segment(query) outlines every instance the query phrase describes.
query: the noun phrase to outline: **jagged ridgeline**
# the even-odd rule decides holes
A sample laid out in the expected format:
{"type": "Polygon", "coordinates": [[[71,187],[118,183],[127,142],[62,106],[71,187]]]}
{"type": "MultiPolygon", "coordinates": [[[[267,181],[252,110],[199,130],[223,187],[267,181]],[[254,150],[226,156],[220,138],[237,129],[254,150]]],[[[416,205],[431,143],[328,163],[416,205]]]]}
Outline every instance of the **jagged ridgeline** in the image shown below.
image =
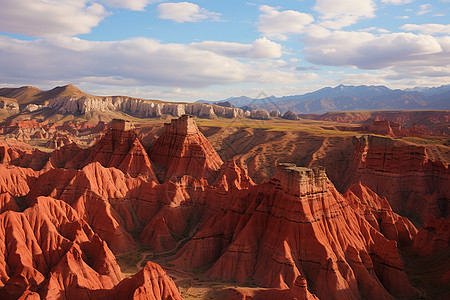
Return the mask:
{"type": "Polygon", "coordinates": [[[447,196],[448,167],[427,157],[426,149],[389,138],[367,136],[349,137],[351,157],[342,162],[348,165],[340,176],[332,172],[335,164],[329,163],[315,167],[300,167],[286,159],[279,160],[273,174],[256,183],[251,179],[246,162],[238,157],[223,161],[211,143],[199,129],[192,116],[184,115],[163,125],[152,143],[144,144],[132,123],[121,119],[113,119],[92,146],[82,147],[73,142],[48,153],[22,148],[6,143],[0,144],[0,237],[0,276],[0,295],[3,300],[29,297],[52,299],[126,299],[139,296],[157,299],[180,299],[185,276],[213,288],[215,298],[242,299],[249,297],[264,299],[384,299],[417,297],[422,293],[408,278],[401,252],[408,248],[418,255],[433,255],[448,248],[449,239],[439,237],[448,235],[448,222],[431,217],[420,231],[405,217],[393,211],[405,207],[412,213],[428,212],[438,217],[445,212],[435,207],[447,196]],[[418,187],[405,198],[408,178],[416,181],[418,187]],[[405,168],[408,154],[414,163],[405,168]],[[330,178],[339,185],[340,192],[330,178]],[[429,200],[420,202],[421,196],[429,200]]]}

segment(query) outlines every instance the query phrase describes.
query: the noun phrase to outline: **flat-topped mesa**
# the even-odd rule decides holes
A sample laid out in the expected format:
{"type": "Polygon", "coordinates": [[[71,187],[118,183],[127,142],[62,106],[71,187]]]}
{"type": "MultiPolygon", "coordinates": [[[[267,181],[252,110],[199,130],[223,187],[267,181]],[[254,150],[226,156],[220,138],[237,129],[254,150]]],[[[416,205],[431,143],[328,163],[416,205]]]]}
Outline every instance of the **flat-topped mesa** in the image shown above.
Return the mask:
{"type": "Polygon", "coordinates": [[[129,121],[121,119],[114,119],[110,122],[109,126],[111,130],[118,131],[126,131],[134,129],[134,125],[129,121]]]}
{"type": "Polygon", "coordinates": [[[169,179],[173,177],[180,177],[186,175],[205,178],[209,180],[214,180],[218,171],[223,163],[221,159],[210,143],[198,129],[193,117],[189,115],[184,115],[177,119],[173,119],[170,123],[166,123],[162,134],[155,142],[152,147],[150,157],[153,162],[166,170],[165,179],[169,179]]]}
{"type": "Polygon", "coordinates": [[[299,167],[291,163],[280,163],[277,167],[275,178],[280,181],[281,185],[287,189],[288,193],[297,196],[326,192],[328,188],[328,179],[324,167],[319,167],[311,169],[304,167],[299,167]]]}
{"type": "Polygon", "coordinates": [[[196,124],[192,115],[188,115],[187,116],[186,114],[177,119],[172,119],[170,123],[165,123],[164,126],[164,134],[190,135],[198,133],[198,128],[196,124]]]}

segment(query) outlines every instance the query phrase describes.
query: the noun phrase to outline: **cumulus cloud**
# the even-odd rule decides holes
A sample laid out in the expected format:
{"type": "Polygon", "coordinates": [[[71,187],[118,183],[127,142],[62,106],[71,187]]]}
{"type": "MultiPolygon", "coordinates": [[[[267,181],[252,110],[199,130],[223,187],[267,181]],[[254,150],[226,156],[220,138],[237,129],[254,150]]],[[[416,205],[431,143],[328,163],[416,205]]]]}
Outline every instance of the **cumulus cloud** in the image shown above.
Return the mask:
{"type": "Polygon", "coordinates": [[[407,31],[418,31],[422,32],[426,34],[440,34],[438,33],[450,34],[450,25],[436,24],[423,24],[419,25],[415,24],[406,24],[401,27],[400,28],[407,31]]]}
{"type": "Polygon", "coordinates": [[[431,36],[425,35],[417,35],[410,33],[397,33],[385,34],[378,36],[365,32],[351,32],[337,31],[332,33],[325,39],[317,39],[313,37],[308,37],[309,45],[305,50],[308,60],[315,63],[329,65],[354,66],[363,69],[380,69],[394,66],[402,62],[416,62],[419,58],[424,56],[443,52],[444,50],[438,40],[431,36]]]}
{"type": "Polygon", "coordinates": [[[16,33],[35,37],[39,37],[61,35],[72,35],[89,33],[93,27],[97,26],[102,19],[107,16],[107,12],[102,5],[86,0],[61,0],[57,1],[35,0],[2,0],[0,12],[0,31],[12,33],[16,33]]]}
{"type": "Polygon", "coordinates": [[[176,3],[162,3],[158,5],[159,18],[171,20],[175,22],[181,23],[188,22],[198,22],[208,20],[220,20],[221,14],[209,11],[203,8],[201,8],[197,5],[193,3],[187,2],[180,2],[176,3]]]}
{"type": "MultiPolygon", "coordinates": [[[[229,84],[241,82],[267,82],[294,81],[296,77],[289,72],[274,72],[215,53],[209,50],[204,50],[191,45],[177,44],[163,44],[155,40],[144,38],[138,38],[120,41],[110,41],[104,42],[84,40],[72,37],[61,37],[26,41],[0,36],[0,82],[34,82],[42,80],[53,81],[62,80],[68,82],[85,81],[106,84],[130,86],[135,85],[172,86],[195,88],[219,84],[229,84]]],[[[261,56],[268,54],[255,49],[252,55],[252,47],[259,47],[257,41],[247,51],[248,55],[261,56]]]]}
{"type": "Polygon", "coordinates": [[[258,26],[258,30],[266,35],[267,37],[280,40],[286,40],[288,34],[298,34],[303,32],[306,25],[311,23],[315,20],[311,15],[297,11],[291,10],[280,11],[275,8],[266,5],[262,5],[259,9],[263,14],[259,18],[258,26]]]}
{"type": "Polygon", "coordinates": [[[281,45],[264,37],[256,40],[251,44],[232,43],[228,42],[212,41],[206,41],[198,43],[191,43],[192,46],[198,49],[206,50],[222,55],[229,57],[238,58],[254,58],[258,59],[277,58],[281,57],[282,53],[282,49],[281,45]]]}
{"type": "Polygon", "coordinates": [[[446,70],[450,72],[450,37],[435,37],[428,35],[408,33],[395,33],[376,35],[366,32],[355,32],[335,31],[324,37],[309,36],[303,39],[308,46],[305,48],[306,60],[315,64],[334,66],[356,67],[356,68],[369,70],[386,69],[393,69],[403,76],[411,76],[407,73],[422,74],[427,77],[432,73],[426,73],[426,69],[430,68],[434,69],[438,68],[441,72],[434,75],[443,74],[442,70],[446,70]]]}
{"type": "Polygon", "coordinates": [[[340,1],[330,0],[317,0],[316,5],[314,9],[320,13],[322,22],[319,24],[322,26],[333,29],[337,29],[357,23],[361,19],[371,18],[375,17],[374,10],[375,12],[375,6],[372,0],[344,0],[340,1]]]}

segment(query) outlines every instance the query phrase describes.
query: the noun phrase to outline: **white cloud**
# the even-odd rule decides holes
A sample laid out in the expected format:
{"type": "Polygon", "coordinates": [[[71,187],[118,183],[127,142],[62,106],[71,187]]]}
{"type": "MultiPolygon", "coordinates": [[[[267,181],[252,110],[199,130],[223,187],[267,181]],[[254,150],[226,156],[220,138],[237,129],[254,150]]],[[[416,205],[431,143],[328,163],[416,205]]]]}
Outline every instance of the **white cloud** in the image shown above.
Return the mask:
{"type": "Polygon", "coordinates": [[[407,31],[418,31],[422,32],[426,34],[435,34],[439,33],[450,34],[450,25],[436,24],[423,24],[419,25],[415,24],[406,24],[401,27],[400,28],[407,31]]]}
{"type": "Polygon", "coordinates": [[[410,79],[416,82],[426,82],[426,78],[434,77],[437,82],[442,82],[450,76],[450,36],[434,37],[429,35],[408,33],[394,33],[377,35],[367,32],[355,32],[335,31],[321,37],[309,35],[303,39],[307,46],[305,50],[306,60],[314,64],[370,70],[391,70],[392,72],[383,77],[387,80],[406,80],[410,79]]]}
{"type": "Polygon", "coordinates": [[[288,34],[295,34],[302,33],[306,25],[311,23],[315,20],[311,15],[297,11],[292,10],[278,11],[276,8],[265,5],[258,7],[263,14],[259,16],[258,30],[266,35],[267,37],[280,40],[286,40],[288,34]]]}
{"type": "Polygon", "coordinates": [[[352,32],[336,31],[329,34],[327,37],[321,38],[310,36],[304,39],[308,45],[305,49],[306,59],[312,63],[336,66],[352,66],[363,69],[377,69],[393,67],[403,63],[414,64],[419,60],[430,60],[429,64],[440,63],[432,59],[434,54],[442,54],[447,51],[443,47],[443,43],[431,36],[425,35],[417,35],[410,33],[399,33],[383,34],[378,36],[365,32],[352,32]]]}
{"type": "Polygon", "coordinates": [[[171,20],[179,23],[190,22],[198,22],[208,20],[219,20],[221,14],[209,11],[203,8],[201,8],[197,5],[193,3],[187,2],[179,2],[177,3],[162,3],[158,5],[159,18],[171,20]]]}
{"type": "Polygon", "coordinates": [[[99,1],[107,6],[115,8],[124,8],[135,11],[143,11],[145,7],[149,4],[153,3],[156,1],[146,0],[101,0],[99,1]]]}
{"type": "Polygon", "coordinates": [[[374,27],[370,27],[368,28],[360,29],[357,31],[368,32],[375,31],[381,33],[387,33],[391,32],[383,28],[374,27]]]}
{"type": "Polygon", "coordinates": [[[2,0],[0,12],[0,31],[14,33],[22,34],[35,37],[39,37],[61,35],[74,35],[78,34],[89,33],[93,27],[97,26],[102,19],[107,16],[107,13],[102,5],[86,0],[61,0],[57,1],[35,0],[2,0]]]}
{"type": "Polygon", "coordinates": [[[423,15],[428,13],[432,11],[432,5],[430,4],[422,4],[424,5],[420,5],[420,9],[418,13],[417,11],[417,15],[423,15]]]}
{"type": "Polygon", "coordinates": [[[317,0],[316,5],[314,9],[320,13],[323,21],[319,25],[333,29],[337,29],[357,23],[361,19],[371,18],[375,17],[374,10],[375,12],[375,4],[370,0],[344,0],[340,1],[330,0],[317,0]]]}
{"type": "Polygon", "coordinates": [[[410,3],[414,1],[415,0],[382,0],[380,1],[386,4],[401,5],[402,5],[410,3]]]}
{"type": "Polygon", "coordinates": [[[409,19],[410,17],[406,15],[402,16],[396,16],[397,19],[409,19]]]}
{"type": "MultiPolygon", "coordinates": [[[[163,44],[152,39],[138,38],[128,40],[103,42],[82,40],[78,38],[64,37],[26,41],[0,36],[0,82],[20,82],[29,83],[38,82],[42,83],[59,81],[72,82],[91,82],[99,84],[122,86],[171,86],[195,88],[245,82],[292,82],[297,80],[295,72],[285,72],[270,70],[252,63],[243,63],[231,58],[207,50],[203,50],[191,45],[175,44],[163,44]]],[[[251,49],[258,46],[259,42],[265,43],[270,41],[262,39],[253,44],[247,51],[248,55],[258,56],[269,55],[255,50],[252,55],[251,49]]]]}
{"type": "Polygon", "coordinates": [[[263,37],[258,39],[253,42],[252,47],[249,52],[249,57],[254,58],[277,58],[282,56],[282,49],[281,45],[267,39],[267,38],[263,37]]]}
{"type": "Polygon", "coordinates": [[[280,44],[274,42],[267,39],[268,38],[263,37],[256,40],[251,44],[245,44],[225,42],[215,41],[205,41],[198,43],[191,43],[192,46],[198,49],[207,50],[213,52],[217,54],[235,58],[254,58],[258,59],[277,58],[281,57],[282,53],[282,48],[280,44]]]}

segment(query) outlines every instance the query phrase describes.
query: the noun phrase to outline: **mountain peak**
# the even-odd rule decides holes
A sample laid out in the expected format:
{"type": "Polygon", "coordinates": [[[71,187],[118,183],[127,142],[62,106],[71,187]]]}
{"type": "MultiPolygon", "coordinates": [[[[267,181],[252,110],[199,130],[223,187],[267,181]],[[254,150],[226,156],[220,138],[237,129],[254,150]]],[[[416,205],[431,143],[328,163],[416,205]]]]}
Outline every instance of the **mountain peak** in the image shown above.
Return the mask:
{"type": "Polygon", "coordinates": [[[75,97],[80,97],[88,95],[82,91],[77,87],[71,84],[67,84],[69,85],[62,86],[58,86],[48,91],[42,93],[43,98],[46,100],[53,98],[62,97],[66,97],[70,96],[75,97]]]}
{"type": "Polygon", "coordinates": [[[212,181],[223,163],[221,159],[210,143],[198,129],[193,117],[189,115],[184,115],[177,119],[172,119],[170,123],[166,123],[162,134],[153,145],[150,156],[152,161],[162,167],[166,170],[165,179],[189,174],[195,177],[203,177],[212,181]]]}

